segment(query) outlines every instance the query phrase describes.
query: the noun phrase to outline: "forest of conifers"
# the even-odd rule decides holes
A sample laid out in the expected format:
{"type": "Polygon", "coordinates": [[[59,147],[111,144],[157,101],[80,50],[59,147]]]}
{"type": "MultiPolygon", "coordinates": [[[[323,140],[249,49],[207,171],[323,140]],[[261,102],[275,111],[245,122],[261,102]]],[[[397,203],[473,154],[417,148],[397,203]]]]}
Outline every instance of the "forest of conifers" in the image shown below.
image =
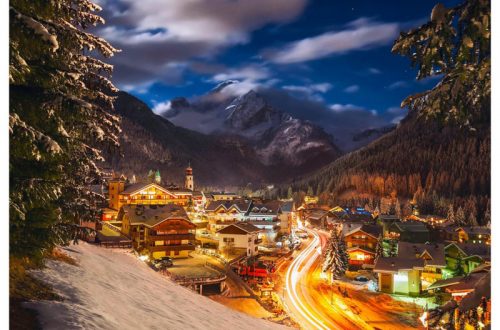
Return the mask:
{"type": "MultiPolygon", "coordinates": [[[[364,148],[340,158],[312,176],[297,180],[290,186],[296,197],[311,191],[320,195],[321,199],[330,203],[356,204],[362,206],[368,203],[370,207],[378,207],[383,199],[390,198],[395,209],[409,210],[408,205],[412,201],[417,203],[421,213],[430,213],[445,216],[449,213],[451,203],[455,214],[461,207],[467,223],[476,221],[481,224],[486,224],[490,217],[489,203],[490,195],[490,129],[489,124],[480,125],[473,131],[451,126],[439,127],[435,122],[409,116],[397,129],[364,148]]],[[[288,187],[282,187],[281,195],[286,195],[288,187]]]]}

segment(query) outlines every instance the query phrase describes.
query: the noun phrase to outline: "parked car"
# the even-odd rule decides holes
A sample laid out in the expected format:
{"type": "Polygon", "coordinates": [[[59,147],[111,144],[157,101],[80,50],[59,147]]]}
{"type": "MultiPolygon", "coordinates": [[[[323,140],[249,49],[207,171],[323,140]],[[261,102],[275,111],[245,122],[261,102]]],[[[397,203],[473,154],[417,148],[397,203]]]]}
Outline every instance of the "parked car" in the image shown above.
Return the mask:
{"type": "Polygon", "coordinates": [[[360,275],[357,276],[353,279],[358,282],[367,282],[370,280],[367,277],[360,275]]]}
{"type": "Polygon", "coordinates": [[[162,257],[158,259],[155,259],[153,262],[153,266],[154,264],[155,268],[159,269],[171,267],[173,266],[173,262],[171,258],[169,257],[162,257]]]}
{"type": "Polygon", "coordinates": [[[207,231],[202,231],[200,234],[201,237],[210,237],[210,233],[207,231]]]}

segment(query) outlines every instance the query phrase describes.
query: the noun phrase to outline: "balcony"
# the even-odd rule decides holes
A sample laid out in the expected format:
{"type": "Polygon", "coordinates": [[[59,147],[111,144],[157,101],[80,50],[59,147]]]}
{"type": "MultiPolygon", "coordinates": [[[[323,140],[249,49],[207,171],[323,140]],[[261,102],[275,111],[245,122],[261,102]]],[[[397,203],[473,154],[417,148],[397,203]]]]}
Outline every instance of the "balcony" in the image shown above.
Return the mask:
{"type": "Polygon", "coordinates": [[[187,233],[183,234],[159,234],[161,235],[154,234],[150,234],[149,236],[149,240],[153,241],[182,240],[195,240],[195,234],[190,233],[187,233]]]}
{"type": "Polygon", "coordinates": [[[190,244],[181,244],[179,245],[171,245],[155,246],[147,247],[147,248],[150,252],[165,251],[178,251],[195,250],[195,246],[190,244]]]}

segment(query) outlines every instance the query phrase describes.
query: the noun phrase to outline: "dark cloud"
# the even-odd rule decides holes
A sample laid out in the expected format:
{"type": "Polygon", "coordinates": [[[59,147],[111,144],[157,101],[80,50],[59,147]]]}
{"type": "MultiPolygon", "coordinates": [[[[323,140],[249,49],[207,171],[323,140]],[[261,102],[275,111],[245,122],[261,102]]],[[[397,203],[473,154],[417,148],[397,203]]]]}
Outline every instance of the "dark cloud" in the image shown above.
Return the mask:
{"type": "Polygon", "coordinates": [[[242,0],[238,1],[216,0],[178,1],[168,3],[152,0],[120,0],[114,1],[102,0],[98,3],[105,9],[102,13],[106,21],[105,27],[96,29],[96,33],[109,41],[116,47],[123,50],[109,61],[116,66],[114,81],[120,86],[126,85],[140,88],[157,81],[167,83],[176,82],[181,64],[186,68],[194,64],[193,70],[205,71],[198,61],[212,58],[228,47],[248,42],[252,31],[270,23],[284,23],[298,16],[304,9],[307,0],[242,0]],[[176,79],[167,78],[174,75],[176,79]],[[169,73],[173,69],[175,73],[169,73]]]}

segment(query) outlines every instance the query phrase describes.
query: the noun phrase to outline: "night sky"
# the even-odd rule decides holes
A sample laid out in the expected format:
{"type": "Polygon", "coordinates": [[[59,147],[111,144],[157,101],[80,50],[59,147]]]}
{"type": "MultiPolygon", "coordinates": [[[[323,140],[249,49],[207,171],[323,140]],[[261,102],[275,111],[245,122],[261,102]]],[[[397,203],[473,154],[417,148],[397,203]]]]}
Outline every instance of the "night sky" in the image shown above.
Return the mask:
{"type": "MultiPolygon", "coordinates": [[[[232,86],[232,92],[237,95],[252,89],[261,90],[275,96],[275,100],[291,96],[282,104],[292,104],[298,99],[296,110],[282,109],[305,119],[319,116],[325,122],[338,120],[326,113],[350,114],[349,120],[366,122],[378,126],[398,122],[406,112],[398,108],[402,100],[411,93],[431,88],[438,79],[415,80],[416,72],[410,68],[409,60],[389,52],[399,33],[426,22],[436,1],[326,1],[286,0],[187,0],[171,1],[99,0],[107,24],[96,31],[122,51],[109,61],[115,65],[114,81],[117,86],[135,95],[150,105],[157,113],[168,109],[170,99],[177,96],[192,97],[206,93],[221,81],[232,78],[241,82],[232,86]]],[[[447,6],[455,5],[458,1],[441,1],[447,6]]]]}

